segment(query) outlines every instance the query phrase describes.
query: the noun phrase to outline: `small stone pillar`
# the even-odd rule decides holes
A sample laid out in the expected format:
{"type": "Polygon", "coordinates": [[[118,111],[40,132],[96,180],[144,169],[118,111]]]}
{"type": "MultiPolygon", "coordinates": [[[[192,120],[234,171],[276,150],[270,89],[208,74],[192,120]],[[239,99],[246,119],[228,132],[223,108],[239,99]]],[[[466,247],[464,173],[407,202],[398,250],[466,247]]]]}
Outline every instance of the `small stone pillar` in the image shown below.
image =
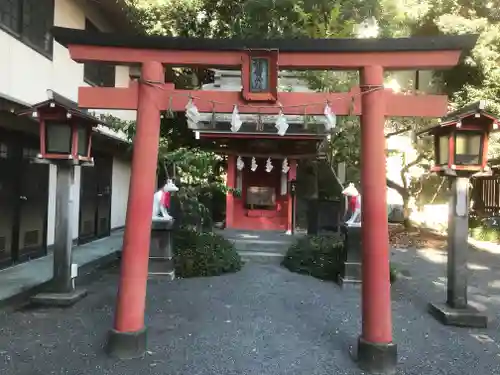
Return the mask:
{"type": "Polygon", "coordinates": [[[173,239],[172,234],[175,220],[157,220],[153,219],[151,230],[151,237],[149,257],[149,267],[148,274],[151,276],[165,276],[171,280],[175,279],[175,271],[173,255],[173,239]]]}
{"type": "Polygon", "coordinates": [[[355,286],[361,285],[362,277],[362,271],[361,267],[362,261],[361,225],[361,223],[344,223],[341,228],[344,241],[344,249],[341,254],[340,265],[341,263],[340,273],[338,277],[338,283],[342,286],[352,285],[355,286]]]}

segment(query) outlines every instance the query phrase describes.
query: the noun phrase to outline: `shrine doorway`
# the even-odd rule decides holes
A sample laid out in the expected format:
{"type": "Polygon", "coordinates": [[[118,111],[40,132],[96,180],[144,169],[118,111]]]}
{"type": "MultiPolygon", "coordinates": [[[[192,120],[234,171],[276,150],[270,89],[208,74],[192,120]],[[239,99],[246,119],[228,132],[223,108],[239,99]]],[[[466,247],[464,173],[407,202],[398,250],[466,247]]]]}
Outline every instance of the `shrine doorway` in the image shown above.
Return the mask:
{"type": "MultiPolygon", "coordinates": [[[[287,215],[288,199],[286,187],[284,191],[281,190],[281,170],[275,167],[269,172],[263,167],[266,163],[266,158],[256,158],[256,164],[262,166],[253,171],[249,168],[237,172],[237,185],[240,184],[241,196],[235,199],[233,206],[233,223],[232,228],[236,229],[253,230],[286,230],[287,224],[287,215]]],[[[244,163],[249,166],[251,165],[251,157],[243,158],[244,163]]]]}

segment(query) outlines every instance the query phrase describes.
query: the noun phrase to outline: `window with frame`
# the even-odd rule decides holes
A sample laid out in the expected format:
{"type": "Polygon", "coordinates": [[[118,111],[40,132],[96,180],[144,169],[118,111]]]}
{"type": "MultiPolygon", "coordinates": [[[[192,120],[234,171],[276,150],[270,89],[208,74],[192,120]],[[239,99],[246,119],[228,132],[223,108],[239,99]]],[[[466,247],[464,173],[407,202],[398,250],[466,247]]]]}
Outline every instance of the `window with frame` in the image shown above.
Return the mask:
{"type": "MultiPolygon", "coordinates": [[[[99,62],[85,62],[84,65],[84,80],[88,83],[95,86],[110,87],[115,87],[115,66],[111,65],[104,64],[99,62]]],[[[101,32],[90,20],[86,19],[85,27],[87,31],[96,32],[101,32]]]]}
{"type": "Polygon", "coordinates": [[[53,46],[53,39],[50,30],[54,23],[54,0],[0,0],[0,27],[6,30],[29,46],[41,53],[47,56],[52,56],[53,46]]]}

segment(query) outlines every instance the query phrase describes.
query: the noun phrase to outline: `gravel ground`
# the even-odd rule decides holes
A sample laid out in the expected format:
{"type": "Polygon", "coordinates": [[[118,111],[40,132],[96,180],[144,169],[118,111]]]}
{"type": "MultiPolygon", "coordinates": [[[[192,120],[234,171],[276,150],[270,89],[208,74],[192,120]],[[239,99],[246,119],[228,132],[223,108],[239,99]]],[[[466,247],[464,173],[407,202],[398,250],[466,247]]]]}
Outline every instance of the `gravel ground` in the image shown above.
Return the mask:
{"type": "MultiPolygon", "coordinates": [[[[38,375],[59,374],[82,375],[144,375],[149,374],[216,375],[271,375],[362,374],[348,356],[348,346],[354,343],[360,331],[359,292],[351,289],[341,290],[334,284],[291,273],[277,266],[249,264],[239,273],[220,277],[170,281],[152,280],[149,286],[147,321],[149,329],[149,351],[144,359],[119,362],[108,358],[102,353],[102,344],[111,325],[118,276],[116,270],[107,272],[88,286],[90,296],[68,310],[26,310],[0,315],[0,375],[38,375]]],[[[443,327],[425,313],[425,298],[411,291],[415,288],[410,279],[402,279],[394,288],[394,331],[400,357],[399,374],[416,375],[435,375],[500,374],[500,351],[495,341],[481,342],[467,330],[443,327]]],[[[491,334],[493,328],[476,333],[491,334]]]]}

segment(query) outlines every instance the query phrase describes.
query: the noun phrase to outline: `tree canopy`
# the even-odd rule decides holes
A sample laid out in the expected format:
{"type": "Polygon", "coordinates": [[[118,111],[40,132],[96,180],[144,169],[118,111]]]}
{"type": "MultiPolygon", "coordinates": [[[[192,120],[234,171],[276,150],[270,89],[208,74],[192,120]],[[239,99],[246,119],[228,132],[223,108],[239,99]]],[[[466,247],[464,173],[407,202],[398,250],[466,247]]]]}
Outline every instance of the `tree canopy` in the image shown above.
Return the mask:
{"type": "MultiPolygon", "coordinates": [[[[377,19],[380,27],[380,36],[395,37],[418,35],[479,34],[477,46],[458,66],[450,70],[435,73],[435,78],[442,90],[449,95],[451,108],[457,108],[471,102],[482,99],[490,100],[490,112],[500,116],[500,105],[497,101],[500,91],[500,0],[340,0],[333,2],[329,0],[234,0],[230,2],[222,0],[127,0],[134,18],[148,34],[218,38],[237,37],[241,38],[302,37],[322,38],[337,37],[353,37],[358,23],[370,17],[377,19]]],[[[345,117],[339,120],[339,131],[327,147],[334,162],[347,162],[352,169],[348,179],[357,180],[359,167],[359,123],[356,117],[345,117]]],[[[357,73],[319,72],[308,72],[303,74],[312,88],[319,91],[344,91],[357,82],[357,73]]],[[[388,186],[395,188],[405,200],[414,191],[408,182],[411,168],[428,164],[430,157],[430,149],[426,143],[414,145],[416,153],[412,160],[407,160],[401,174],[403,183],[388,180],[388,186]]],[[[184,69],[171,71],[176,84],[195,88],[210,79],[204,69],[195,70],[184,69]]],[[[415,119],[390,119],[387,123],[387,137],[427,125],[427,122],[415,119]]],[[[177,136],[176,145],[185,146],[188,138],[177,136]]],[[[492,153],[497,154],[499,141],[492,141],[492,153]]],[[[172,141],[176,131],[163,135],[172,141]]],[[[166,126],[170,129],[178,128],[172,125],[166,126]]]]}

